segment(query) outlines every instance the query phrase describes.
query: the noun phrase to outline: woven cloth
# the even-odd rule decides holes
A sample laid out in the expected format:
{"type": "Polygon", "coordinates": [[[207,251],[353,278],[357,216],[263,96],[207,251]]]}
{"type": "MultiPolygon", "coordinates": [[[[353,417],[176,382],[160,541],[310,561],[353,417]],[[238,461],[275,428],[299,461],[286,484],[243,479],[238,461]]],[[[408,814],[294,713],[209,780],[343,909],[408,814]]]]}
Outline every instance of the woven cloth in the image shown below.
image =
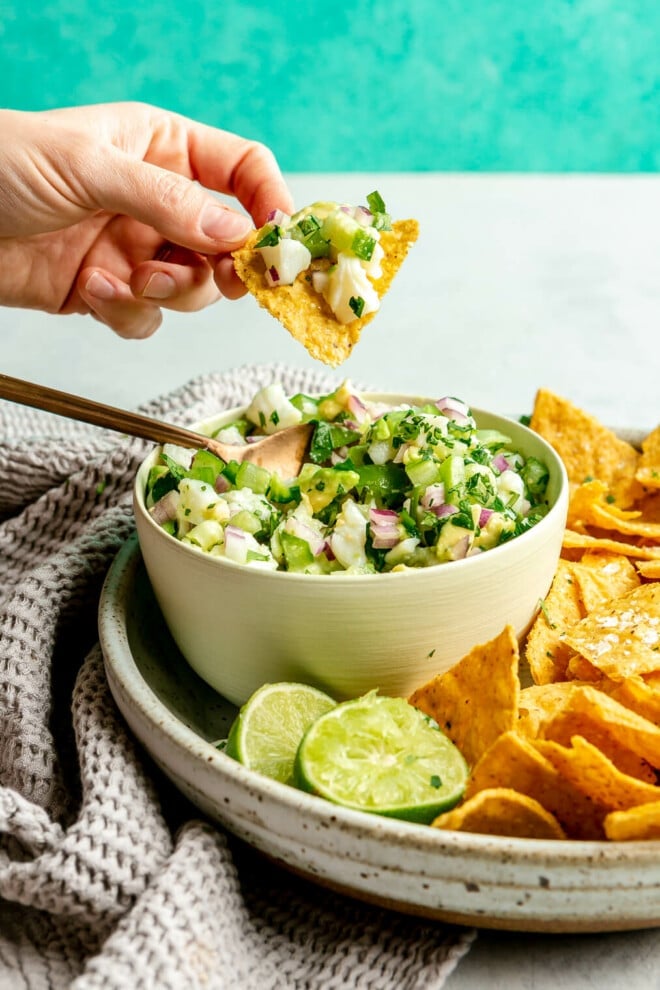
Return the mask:
{"type": "MultiPolygon", "coordinates": [[[[0,990],[32,988],[199,990],[291,988],[440,988],[468,948],[474,933],[397,914],[327,892],[276,867],[211,824],[173,790],[131,738],[108,690],[97,640],[96,613],[101,584],[115,553],[133,531],[130,489],[135,470],[148,448],[147,443],[0,401],[0,990]]],[[[261,385],[280,380],[288,392],[332,389],[338,382],[326,374],[270,365],[202,377],[142,409],[148,414],[187,425],[222,408],[245,402],[261,385]]]]}

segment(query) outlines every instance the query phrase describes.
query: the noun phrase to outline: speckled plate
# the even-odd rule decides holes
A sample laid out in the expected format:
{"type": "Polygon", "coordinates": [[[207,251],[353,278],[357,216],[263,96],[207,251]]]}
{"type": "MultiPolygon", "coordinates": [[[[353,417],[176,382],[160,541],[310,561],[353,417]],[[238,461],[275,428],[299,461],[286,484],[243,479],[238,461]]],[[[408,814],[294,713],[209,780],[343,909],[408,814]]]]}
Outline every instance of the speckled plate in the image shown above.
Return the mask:
{"type": "Polygon", "coordinates": [[[114,697],[132,731],[175,785],[208,816],[276,861],[324,885],[397,910],[461,924],[521,931],[596,932],[660,926],[660,845],[656,842],[615,843],[524,840],[446,832],[340,808],[253,773],[218,751],[211,743],[225,735],[236,710],[192,672],[170,637],[153,596],[135,538],[121,549],[107,576],[100,603],[99,630],[109,683],[114,697]]]}

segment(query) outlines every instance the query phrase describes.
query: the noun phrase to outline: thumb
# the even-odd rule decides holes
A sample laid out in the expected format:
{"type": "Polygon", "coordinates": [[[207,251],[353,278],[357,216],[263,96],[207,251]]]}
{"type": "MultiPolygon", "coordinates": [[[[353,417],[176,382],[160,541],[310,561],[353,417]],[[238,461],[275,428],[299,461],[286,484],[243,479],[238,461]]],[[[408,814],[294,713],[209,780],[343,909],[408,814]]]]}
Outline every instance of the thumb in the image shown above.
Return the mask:
{"type": "Polygon", "coordinates": [[[113,161],[97,191],[98,204],[104,210],[129,216],[155,229],[167,240],[200,253],[215,254],[230,251],[242,245],[254,225],[249,218],[227,207],[192,180],[178,173],[133,158],[113,148],[113,161]]]}

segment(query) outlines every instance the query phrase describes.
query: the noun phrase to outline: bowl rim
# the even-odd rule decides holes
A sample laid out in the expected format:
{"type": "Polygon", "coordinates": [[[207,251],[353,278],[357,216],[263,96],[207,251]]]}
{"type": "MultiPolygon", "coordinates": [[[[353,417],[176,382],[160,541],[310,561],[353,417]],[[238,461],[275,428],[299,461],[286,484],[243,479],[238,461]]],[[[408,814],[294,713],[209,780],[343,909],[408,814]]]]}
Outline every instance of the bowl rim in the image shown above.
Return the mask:
{"type": "MultiPolygon", "coordinates": [[[[148,462],[156,457],[163,444],[155,446],[141,462],[136,473],[133,486],[133,507],[136,518],[140,517],[153,533],[158,532],[171,549],[177,548],[188,559],[204,560],[211,567],[238,573],[248,573],[255,578],[266,581],[272,580],[309,583],[310,577],[320,586],[354,583],[359,586],[376,579],[381,586],[384,581],[416,580],[447,571],[443,565],[377,573],[355,573],[341,570],[327,574],[310,574],[267,568],[253,567],[203,552],[169,534],[153,520],[145,505],[143,480],[148,462]]],[[[557,495],[547,514],[529,530],[481,554],[443,563],[450,565],[450,573],[456,575],[469,568],[484,566],[484,559],[493,562],[493,556],[505,566],[505,554],[511,555],[522,544],[527,545],[530,539],[540,539],[547,528],[555,524],[557,514],[563,515],[565,527],[569,496],[569,481],[565,466],[559,455],[547,440],[524,424],[510,416],[470,406],[470,412],[477,420],[480,416],[493,418],[513,427],[540,445],[548,462],[552,462],[559,479],[557,495]]],[[[372,401],[380,401],[393,403],[428,404],[437,400],[428,397],[392,392],[361,390],[360,395],[372,401]]],[[[205,428],[221,420],[235,418],[248,408],[248,403],[223,409],[196,422],[188,428],[203,433],[205,428]]]]}

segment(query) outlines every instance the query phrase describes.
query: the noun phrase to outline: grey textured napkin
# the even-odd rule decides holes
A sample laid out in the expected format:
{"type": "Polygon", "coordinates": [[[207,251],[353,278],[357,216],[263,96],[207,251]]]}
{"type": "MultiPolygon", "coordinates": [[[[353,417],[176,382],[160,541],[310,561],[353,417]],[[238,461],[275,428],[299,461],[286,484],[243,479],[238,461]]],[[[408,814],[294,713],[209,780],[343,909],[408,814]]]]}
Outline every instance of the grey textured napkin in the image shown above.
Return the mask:
{"type": "MultiPolygon", "coordinates": [[[[96,609],[101,584],[112,558],[133,529],[130,486],[148,444],[0,401],[0,989],[45,988],[168,990],[302,988],[440,988],[469,946],[474,933],[380,910],[320,889],[273,866],[207,822],[174,791],[131,739],[108,691],[96,631],[96,609]]],[[[262,385],[277,379],[290,391],[330,390],[337,378],[278,366],[258,366],[200,378],[145,409],[150,414],[186,424],[247,399],[262,385]]]]}

